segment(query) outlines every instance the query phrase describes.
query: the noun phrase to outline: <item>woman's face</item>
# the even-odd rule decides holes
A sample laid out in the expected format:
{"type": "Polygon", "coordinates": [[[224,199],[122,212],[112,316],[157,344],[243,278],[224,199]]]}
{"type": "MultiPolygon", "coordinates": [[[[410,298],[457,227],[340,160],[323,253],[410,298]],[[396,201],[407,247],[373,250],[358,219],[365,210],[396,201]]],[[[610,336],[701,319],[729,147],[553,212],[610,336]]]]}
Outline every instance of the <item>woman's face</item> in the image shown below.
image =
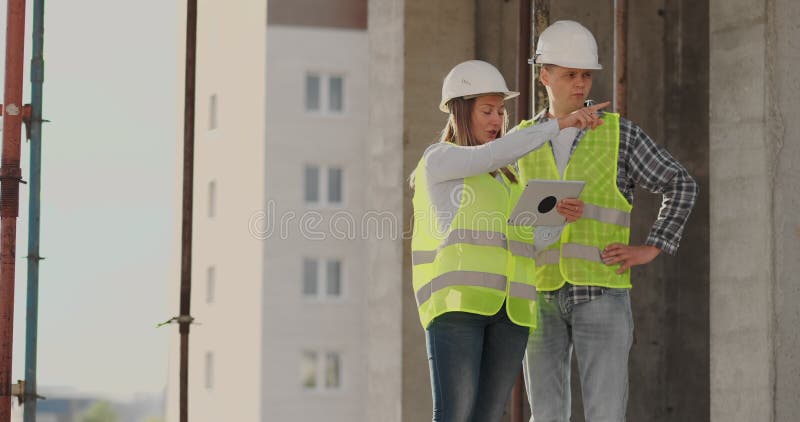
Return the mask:
{"type": "Polygon", "coordinates": [[[504,120],[505,111],[504,100],[503,95],[492,94],[476,97],[470,121],[473,135],[481,145],[494,140],[499,136],[504,120]]]}

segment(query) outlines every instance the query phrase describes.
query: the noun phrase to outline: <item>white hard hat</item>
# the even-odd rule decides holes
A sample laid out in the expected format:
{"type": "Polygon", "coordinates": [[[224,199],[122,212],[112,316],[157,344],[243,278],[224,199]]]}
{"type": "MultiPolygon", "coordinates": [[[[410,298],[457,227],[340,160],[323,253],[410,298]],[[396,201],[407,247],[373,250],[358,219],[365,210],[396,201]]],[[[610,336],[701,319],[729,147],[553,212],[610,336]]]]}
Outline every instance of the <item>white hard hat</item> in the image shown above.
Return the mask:
{"type": "Polygon", "coordinates": [[[472,97],[484,94],[496,93],[504,96],[505,100],[513,98],[520,94],[509,90],[501,73],[492,64],[478,60],[470,60],[456,65],[448,74],[444,80],[442,88],[442,99],[439,108],[444,112],[449,112],[447,104],[451,99],[462,97],[472,97]]]}
{"type": "Polygon", "coordinates": [[[603,69],[598,60],[597,45],[595,38],[589,30],[578,22],[567,20],[562,20],[554,23],[545,29],[539,37],[534,58],[528,63],[543,64],[553,64],[564,67],[583,69],[603,69]]]}

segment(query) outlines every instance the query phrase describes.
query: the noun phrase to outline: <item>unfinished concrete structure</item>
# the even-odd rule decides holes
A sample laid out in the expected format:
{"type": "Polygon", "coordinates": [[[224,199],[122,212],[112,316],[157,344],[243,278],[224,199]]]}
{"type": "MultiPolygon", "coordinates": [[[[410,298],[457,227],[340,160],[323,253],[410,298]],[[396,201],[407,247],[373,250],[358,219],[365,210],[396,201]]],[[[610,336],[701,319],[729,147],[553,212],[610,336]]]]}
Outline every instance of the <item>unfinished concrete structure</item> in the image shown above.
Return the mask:
{"type": "MultiPolygon", "coordinates": [[[[701,186],[701,195],[687,227],[677,256],[664,256],[634,271],[635,342],[631,357],[630,421],[789,422],[800,413],[800,361],[798,354],[800,242],[800,189],[796,183],[800,169],[800,120],[798,116],[800,78],[794,68],[800,63],[800,3],[795,0],[643,0],[628,3],[628,116],[686,165],[701,186]]],[[[283,80],[300,72],[289,69],[268,79],[266,21],[292,22],[295,26],[352,27],[337,8],[303,0],[268,17],[265,3],[229,7],[204,0],[201,43],[213,46],[200,61],[199,98],[236,98],[241,110],[222,116],[222,125],[199,140],[198,175],[198,209],[207,212],[205,193],[211,185],[214,157],[224,157],[230,164],[212,180],[226,204],[212,220],[197,222],[198,247],[195,280],[203,280],[203,260],[224,256],[219,268],[236,269],[236,280],[250,280],[231,289],[225,313],[218,304],[194,308],[205,328],[193,329],[192,345],[197,351],[191,379],[203,382],[203,351],[214,349],[221,372],[214,382],[236,388],[219,388],[213,396],[201,383],[193,386],[194,411],[213,420],[285,420],[292,411],[308,409],[304,418],[331,416],[329,408],[304,398],[288,400],[283,387],[295,388],[297,362],[277,354],[281,343],[291,339],[280,319],[265,320],[275,308],[284,317],[298,308],[264,285],[265,264],[280,262],[281,255],[243,231],[219,231],[220,222],[243,228],[254,210],[263,209],[271,191],[269,185],[288,172],[270,151],[269,134],[299,121],[280,121],[263,97],[292,87],[283,80]],[[292,382],[264,387],[280,375],[292,382]],[[240,84],[231,83],[229,70],[235,68],[240,84]],[[229,329],[255,316],[260,322],[229,329]],[[203,240],[219,235],[225,238],[203,245],[203,240]],[[240,55],[242,45],[257,53],[240,55]],[[236,245],[235,254],[222,245],[236,245]]],[[[517,87],[519,0],[368,0],[367,21],[367,65],[361,51],[354,55],[353,83],[368,76],[368,103],[356,115],[369,118],[363,144],[349,145],[358,173],[357,209],[397,217],[410,232],[411,202],[406,177],[446,122],[438,106],[442,78],[454,64],[476,57],[497,64],[512,87],[517,87]]],[[[424,340],[411,287],[409,238],[389,235],[365,238],[353,261],[363,288],[357,309],[349,309],[345,317],[355,337],[346,348],[347,366],[360,371],[349,402],[340,413],[348,420],[400,422],[430,420],[430,390],[424,340]]],[[[550,20],[575,19],[587,26],[597,35],[604,71],[596,73],[592,96],[599,101],[613,97],[613,1],[594,2],[564,0],[550,3],[550,20]]],[[[659,207],[659,196],[638,191],[633,216],[632,242],[642,242],[659,207]]],[[[292,30],[277,28],[273,38],[289,51],[300,36],[292,30]]],[[[323,35],[302,39],[329,54],[323,35]]],[[[580,394],[575,388],[573,421],[582,421],[580,394]]],[[[313,399],[344,402],[340,394],[313,399]]],[[[200,127],[212,126],[200,113],[200,127]]],[[[327,317],[315,313],[306,324],[327,317]]],[[[203,288],[197,288],[197,303],[202,303],[203,288]]],[[[349,52],[331,53],[344,60],[349,52]]],[[[325,159],[349,159],[326,154],[325,159]]]]}
{"type": "MultiPolygon", "coordinates": [[[[790,421],[798,412],[800,361],[797,357],[800,288],[796,282],[800,249],[798,170],[800,123],[797,114],[799,80],[793,66],[800,63],[800,3],[790,0],[732,1],[629,1],[628,68],[628,116],[685,164],[702,188],[677,256],[662,256],[648,266],[635,269],[633,297],[636,332],[631,358],[630,421],[790,421]]],[[[441,79],[455,63],[476,57],[496,64],[512,86],[518,86],[515,76],[519,1],[409,0],[371,0],[369,4],[370,72],[369,174],[367,207],[401,214],[408,232],[411,210],[406,178],[446,120],[437,109],[441,79]]],[[[413,421],[430,419],[430,396],[423,333],[419,325],[411,285],[409,240],[371,239],[367,248],[368,308],[368,420],[413,421]]],[[[598,38],[601,62],[607,70],[596,74],[593,96],[597,101],[612,98],[613,2],[565,1],[551,2],[551,21],[574,18],[589,27],[598,38]]],[[[642,242],[659,209],[659,196],[638,192],[633,219],[632,242],[642,242]]],[[[582,421],[579,392],[575,391],[573,420],[582,421]]]]}

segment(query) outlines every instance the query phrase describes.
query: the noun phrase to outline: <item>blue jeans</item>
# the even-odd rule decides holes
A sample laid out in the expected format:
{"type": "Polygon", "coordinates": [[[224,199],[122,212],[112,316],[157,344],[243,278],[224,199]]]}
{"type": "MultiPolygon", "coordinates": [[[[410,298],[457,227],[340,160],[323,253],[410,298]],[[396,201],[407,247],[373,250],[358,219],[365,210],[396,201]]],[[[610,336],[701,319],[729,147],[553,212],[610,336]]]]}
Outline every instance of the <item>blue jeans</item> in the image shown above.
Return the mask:
{"type": "Polygon", "coordinates": [[[529,328],[517,325],[510,321],[503,306],[496,315],[486,316],[463,312],[448,312],[434,319],[426,330],[426,340],[431,376],[433,407],[433,422],[492,422],[501,420],[513,385],[520,371],[529,332],[529,328]]]}
{"type": "Polygon", "coordinates": [[[525,380],[532,413],[531,422],[569,422],[571,413],[570,374],[571,355],[574,347],[578,363],[585,418],[586,422],[624,422],[628,395],[628,359],[633,337],[633,325],[629,289],[606,289],[603,295],[590,301],[572,305],[567,301],[567,285],[548,302],[540,295],[537,303],[540,310],[538,327],[529,338],[524,364],[525,380]]]}

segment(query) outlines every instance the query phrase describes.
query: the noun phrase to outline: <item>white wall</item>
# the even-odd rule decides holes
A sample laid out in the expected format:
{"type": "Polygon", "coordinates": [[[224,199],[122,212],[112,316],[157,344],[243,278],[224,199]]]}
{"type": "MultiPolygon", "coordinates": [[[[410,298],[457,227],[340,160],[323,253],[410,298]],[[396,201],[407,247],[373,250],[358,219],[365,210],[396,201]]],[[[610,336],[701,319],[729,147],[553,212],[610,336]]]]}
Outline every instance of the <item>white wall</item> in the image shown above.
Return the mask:
{"type": "MultiPolygon", "coordinates": [[[[270,26],[267,31],[266,182],[266,199],[275,203],[276,222],[293,211],[295,218],[289,225],[289,235],[282,239],[278,230],[265,240],[263,359],[262,421],[306,420],[347,421],[365,420],[364,320],[363,291],[367,279],[364,275],[364,246],[359,239],[333,239],[328,229],[332,216],[352,216],[343,221],[359,221],[364,212],[365,166],[365,153],[368,104],[367,31],[283,26],[270,26]],[[342,260],[343,295],[341,299],[330,301],[307,300],[302,295],[302,261],[304,256],[319,258],[337,258],[342,260]],[[304,349],[339,352],[342,356],[342,387],[334,391],[303,391],[299,377],[300,355],[304,349]],[[305,77],[308,72],[344,75],[344,112],[338,115],[305,112],[305,77]],[[304,200],[304,169],[306,164],[319,165],[324,173],[326,165],[343,168],[343,203],[337,206],[308,206],[304,200]],[[323,221],[318,230],[326,235],[324,240],[310,240],[299,231],[301,217],[308,211],[318,212],[323,221]]],[[[323,185],[320,192],[323,197],[326,191],[323,185]]]]}

